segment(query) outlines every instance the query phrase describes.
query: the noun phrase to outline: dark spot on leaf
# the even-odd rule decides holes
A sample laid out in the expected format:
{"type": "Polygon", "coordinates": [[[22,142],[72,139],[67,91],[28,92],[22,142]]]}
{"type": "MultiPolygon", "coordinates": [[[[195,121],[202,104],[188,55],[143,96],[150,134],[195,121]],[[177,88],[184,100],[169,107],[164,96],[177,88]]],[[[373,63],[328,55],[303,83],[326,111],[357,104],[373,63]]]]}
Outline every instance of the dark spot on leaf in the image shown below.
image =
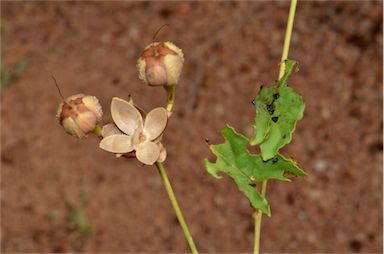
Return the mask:
{"type": "Polygon", "coordinates": [[[285,134],[281,137],[284,139],[285,139],[287,135],[285,134]]]}
{"type": "Polygon", "coordinates": [[[278,121],[278,117],[272,117],[272,119],[271,117],[272,121],[276,123],[278,121]]]}
{"type": "Polygon", "coordinates": [[[355,252],[359,252],[362,249],[363,245],[359,240],[351,240],[349,244],[351,249],[355,252]]]}
{"type": "Polygon", "coordinates": [[[257,184],[253,183],[248,184],[252,187],[256,187],[256,185],[257,184]]]}
{"type": "Polygon", "coordinates": [[[278,158],[276,157],[272,159],[272,164],[274,164],[278,162],[278,158]]]}
{"type": "Polygon", "coordinates": [[[267,107],[267,111],[272,115],[274,112],[274,106],[272,104],[268,104],[267,107]]]}
{"type": "Polygon", "coordinates": [[[273,97],[276,101],[279,97],[280,96],[279,93],[275,93],[273,96],[273,97]]]}
{"type": "Polygon", "coordinates": [[[262,90],[264,86],[262,84],[260,87],[260,90],[262,90]]]}

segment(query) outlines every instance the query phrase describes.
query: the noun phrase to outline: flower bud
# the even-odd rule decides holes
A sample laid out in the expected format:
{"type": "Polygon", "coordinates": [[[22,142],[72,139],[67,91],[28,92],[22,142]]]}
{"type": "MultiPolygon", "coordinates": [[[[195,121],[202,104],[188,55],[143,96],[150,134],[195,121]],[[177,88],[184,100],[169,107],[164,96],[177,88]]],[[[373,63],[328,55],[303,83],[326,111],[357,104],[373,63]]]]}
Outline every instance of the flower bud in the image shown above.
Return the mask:
{"type": "Polygon", "coordinates": [[[67,133],[73,136],[80,138],[86,137],[88,133],[92,132],[101,120],[102,116],[102,109],[97,98],[95,96],[91,96],[82,94],[78,94],[69,97],[59,105],[56,117],[59,122],[64,128],[67,133]]]}
{"type": "Polygon", "coordinates": [[[139,72],[139,78],[149,85],[154,86],[171,86],[177,84],[180,76],[184,60],[183,54],[181,49],[177,47],[171,42],[155,42],[146,47],[138,60],[137,64],[137,68],[139,72]]]}

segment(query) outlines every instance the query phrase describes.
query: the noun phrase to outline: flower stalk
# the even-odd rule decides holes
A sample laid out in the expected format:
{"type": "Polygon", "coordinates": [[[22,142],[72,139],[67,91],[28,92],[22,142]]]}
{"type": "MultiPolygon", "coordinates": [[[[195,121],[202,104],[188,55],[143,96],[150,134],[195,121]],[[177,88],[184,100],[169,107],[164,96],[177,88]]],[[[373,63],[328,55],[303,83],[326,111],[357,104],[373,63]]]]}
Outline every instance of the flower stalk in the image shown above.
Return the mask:
{"type": "Polygon", "coordinates": [[[93,130],[92,132],[97,136],[102,138],[102,126],[100,126],[99,124],[97,125],[96,126],[93,130]]]}
{"type": "Polygon", "coordinates": [[[184,233],[186,239],[193,254],[197,254],[198,252],[194,242],[187,225],[180,208],[174,193],[165,169],[164,165],[160,162],[156,162],[155,165],[158,170],[165,188],[166,190],[171,203],[176,214],[176,216],[181,226],[184,233]]]}
{"type": "Polygon", "coordinates": [[[175,91],[176,85],[173,85],[169,86],[164,86],[164,88],[166,91],[167,100],[167,104],[166,108],[168,112],[172,112],[173,104],[174,106],[175,96],[175,91]]]}
{"type": "MultiPolygon", "coordinates": [[[[286,30],[285,35],[281,60],[279,72],[279,80],[283,76],[285,69],[285,61],[288,57],[288,55],[290,44],[295,14],[297,4],[297,0],[291,0],[286,30]]],[[[257,209],[253,215],[255,221],[254,250],[254,254],[259,254],[260,250],[260,238],[261,232],[262,212],[260,209],[257,209]]],[[[266,195],[267,185],[267,180],[263,180],[261,188],[261,194],[263,197],[266,195]]]]}

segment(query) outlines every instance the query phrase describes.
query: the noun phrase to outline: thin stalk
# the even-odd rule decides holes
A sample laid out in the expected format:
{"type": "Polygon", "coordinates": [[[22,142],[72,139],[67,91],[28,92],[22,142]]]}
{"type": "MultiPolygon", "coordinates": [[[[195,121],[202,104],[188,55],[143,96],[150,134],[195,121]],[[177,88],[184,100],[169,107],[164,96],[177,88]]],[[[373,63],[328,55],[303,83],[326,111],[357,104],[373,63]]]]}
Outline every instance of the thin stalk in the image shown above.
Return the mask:
{"type": "Polygon", "coordinates": [[[184,233],[186,239],[193,254],[198,254],[198,251],[196,247],[185,220],[181,211],[169,180],[167,175],[166,170],[163,164],[159,162],[156,162],[155,164],[159,172],[164,185],[172,205],[176,214],[178,220],[181,226],[184,233]]]}
{"type": "MultiPolygon", "coordinates": [[[[254,242],[254,253],[257,254],[259,253],[260,247],[260,239],[261,229],[262,215],[262,211],[259,209],[258,209],[254,212],[253,216],[255,220],[254,242]]],[[[261,194],[263,196],[265,196],[266,193],[267,181],[263,181],[262,183],[261,194]]]]}
{"type": "Polygon", "coordinates": [[[176,85],[171,85],[169,86],[164,86],[165,90],[166,90],[167,98],[167,106],[166,108],[168,112],[171,112],[174,104],[175,98],[175,91],[176,85]]]}
{"type": "Polygon", "coordinates": [[[288,55],[290,44],[293,27],[294,18],[296,9],[297,1],[298,0],[291,0],[290,8],[289,13],[287,25],[284,42],[282,55],[281,59],[281,63],[279,73],[279,79],[283,76],[285,68],[285,66],[284,59],[285,61],[288,57],[288,55]]]}
{"type": "MultiPolygon", "coordinates": [[[[289,13],[286,30],[285,35],[281,60],[279,74],[279,79],[283,76],[285,68],[285,64],[284,60],[288,59],[288,55],[290,44],[292,32],[295,13],[296,10],[297,0],[291,0],[289,13]]],[[[254,212],[255,226],[254,250],[254,254],[259,254],[260,248],[260,240],[261,228],[262,216],[262,212],[259,208],[258,210],[254,212]]],[[[261,194],[263,197],[266,195],[267,185],[267,180],[262,181],[261,194]]]]}
{"type": "Polygon", "coordinates": [[[93,130],[92,132],[97,136],[100,137],[102,137],[102,127],[100,125],[96,125],[96,126],[93,130]]]}

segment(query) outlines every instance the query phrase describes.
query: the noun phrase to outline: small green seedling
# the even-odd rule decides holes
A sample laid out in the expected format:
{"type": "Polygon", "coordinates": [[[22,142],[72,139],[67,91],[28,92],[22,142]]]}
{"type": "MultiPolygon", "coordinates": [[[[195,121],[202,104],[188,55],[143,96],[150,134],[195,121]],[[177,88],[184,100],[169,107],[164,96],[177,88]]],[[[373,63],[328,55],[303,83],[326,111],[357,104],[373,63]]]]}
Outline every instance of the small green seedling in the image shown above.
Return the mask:
{"type": "Polygon", "coordinates": [[[84,176],[83,170],[81,170],[80,195],[80,202],[75,202],[71,200],[66,200],[66,213],[60,213],[60,211],[53,210],[47,211],[44,215],[45,218],[56,223],[59,223],[72,231],[77,232],[79,236],[83,237],[87,237],[93,235],[94,231],[93,227],[89,224],[87,219],[86,212],[88,206],[89,198],[88,192],[85,185],[84,176]]]}
{"type": "Polygon", "coordinates": [[[28,66],[29,64],[29,59],[27,58],[18,63],[10,70],[6,67],[4,62],[2,58],[0,61],[0,68],[1,82],[1,86],[0,84],[1,89],[5,88],[10,85],[15,81],[17,80],[17,79],[28,66]]]}

